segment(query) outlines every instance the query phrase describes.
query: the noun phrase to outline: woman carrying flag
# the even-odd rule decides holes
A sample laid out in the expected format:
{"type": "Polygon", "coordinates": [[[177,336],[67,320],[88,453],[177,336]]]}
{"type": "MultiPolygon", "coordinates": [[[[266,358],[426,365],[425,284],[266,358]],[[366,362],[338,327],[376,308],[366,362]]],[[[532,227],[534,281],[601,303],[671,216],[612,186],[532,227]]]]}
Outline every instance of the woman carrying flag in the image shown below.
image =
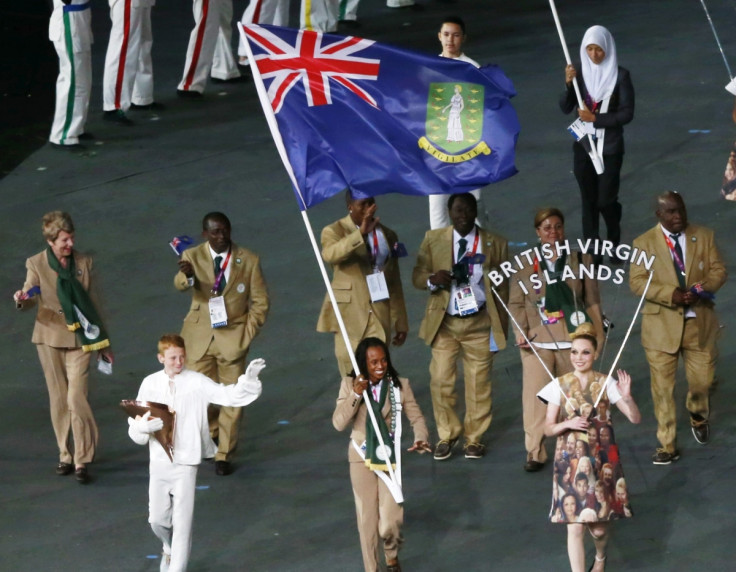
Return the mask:
{"type": "Polygon", "coordinates": [[[401,415],[402,409],[412,426],[415,444],[407,450],[420,453],[431,452],[425,420],[412,392],[408,379],[399,377],[391,362],[387,345],[378,338],[365,338],[358,345],[355,356],[361,375],[353,372],[342,380],[333,417],[333,425],[339,432],[352,425],[351,440],[348,450],[351,481],[355,499],[358,527],[365,572],[373,572],[379,569],[377,562],[379,537],[382,541],[388,572],[400,572],[398,551],[402,541],[403,507],[395,500],[386,471],[389,458],[400,483],[401,415]],[[372,406],[382,438],[379,440],[366,408],[372,406]]]}
{"type": "MultiPolygon", "coordinates": [[[[585,136],[573,144],[574,158],[573,170],[581,192],[583,234],[584,238],[599,239],[599,215],[603,216],[607,229],[607,238],[616,246],[620,243],[622,208],[618,199],[620,176],[624,152],[623,126],[633,120],[635,100],[634,91],[628,70],[618,66],[615,40],[606,28],[596,25],[586,30],[580,49],[581,62],[579,66],[567,65],[565,69],[566,90],[562,94],[559,101],[560,108],[566,115],[576,109],[586,131],[591,134],[598,154],[603,159],[604,171],[598,175],[584,145],[590,140],[585,136]],[[579,83],[583,100],[583,108],[579,109],[573,83],[576,76],[579,83]]],[[[614,264],[619,261],[612,256],[614,264]]]]}

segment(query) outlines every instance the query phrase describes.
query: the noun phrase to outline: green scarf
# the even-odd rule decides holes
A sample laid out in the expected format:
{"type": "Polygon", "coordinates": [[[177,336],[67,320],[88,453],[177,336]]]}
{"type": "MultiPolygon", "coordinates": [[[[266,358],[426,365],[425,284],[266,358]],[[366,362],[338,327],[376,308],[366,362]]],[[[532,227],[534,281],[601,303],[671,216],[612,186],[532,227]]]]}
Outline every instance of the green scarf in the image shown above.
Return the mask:
{"type": "MultiPolygon", "coordinates": [[[[385,446],[390,447],[392,460],[394,456],[394,445],[393,438],[396,420],[396,405],[392,378],[388,376],[384,378],[378,402],[374,400],[370,385],[367,387],[368,399],[367,407],[372,407],[385,446]],[[388,428],[382,414],[382,409],[386,400],[388,394],[391,404],[391,429],[388,428]]],[[[365,431],[366,437],[365,464],[369,469],[387,471],[386,458],[380,459],[377,452],[381,448],[369,415],[367,415],[365,431]]],[[[394,461],[391,466],[396,466],[394,461]]]]}
{"type": "Polygon", "coordinates": [[[57,293],[65,318],[69,330],[76,332],[82,348],[86,352],[98,350],[111,346],[98,314],[87,292],[82,285],[76,278],[75,263],[73,256],[69,256],[67,269],[62,266],[50,247],[47,247],[47,257],[49,265],[57,274],[57,293]],[[90,325],[85,330],[80,323],[80,319],[75,308],[79,311],[90,325]]]}
{"type": "Polygon", "coordinates": [[[564,253],[554,262],[554,271],[548,271],[549,277],[557,282],[546,285],[545,304],[545,311],[551,313],[561,311],[566,323],[569,334],[574,332],[577,326],[583,322],[591,322],[590,318],[586,312],[584,306],[584,301],[576,308],[574,295],[571,289],[566,282],[562,280],[562,276],[566,260],[566,253],[564,253]],[[575,324],[571,323],[571,317],[577,312],[582,313],[585,319],[575,324]]]}

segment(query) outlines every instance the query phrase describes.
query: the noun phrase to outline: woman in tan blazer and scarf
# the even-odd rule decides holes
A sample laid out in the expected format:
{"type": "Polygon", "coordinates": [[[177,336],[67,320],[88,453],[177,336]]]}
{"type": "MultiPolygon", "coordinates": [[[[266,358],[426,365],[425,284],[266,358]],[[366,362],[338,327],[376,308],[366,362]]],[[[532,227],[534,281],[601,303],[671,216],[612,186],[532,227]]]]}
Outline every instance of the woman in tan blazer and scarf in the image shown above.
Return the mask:
{"type": "Polygon", "coordinates": [[[407,450],[422,453],[431,451],[426,423],[412,392],[408,379],[400,378],[391,363],[387,344],[378,338],[366,338],[359,343],[355,355],[361,374],[353,372],[342,380],[333,417],[333,425],[339,432],[351,426],[351,441],[348,448],[351,481],[355,500],[358,526],[365,572],[378,572],[378,551],[379,537],[382,541],[388,572],[400,572],[398,550],[402,542],[403,506],[397,503],[379,473],[386,474],[388,467],[367,411],[367,406],[373,407],[385,446],[391,448],[390,458],[396,472],[396,459],[400,451],[400,434],[394,445],[394,438],[400,431],[402,409],[410,422],[414,433],[414,445],[407,450]],[[365,404],[364,391],[370,403],[365,404]]]}

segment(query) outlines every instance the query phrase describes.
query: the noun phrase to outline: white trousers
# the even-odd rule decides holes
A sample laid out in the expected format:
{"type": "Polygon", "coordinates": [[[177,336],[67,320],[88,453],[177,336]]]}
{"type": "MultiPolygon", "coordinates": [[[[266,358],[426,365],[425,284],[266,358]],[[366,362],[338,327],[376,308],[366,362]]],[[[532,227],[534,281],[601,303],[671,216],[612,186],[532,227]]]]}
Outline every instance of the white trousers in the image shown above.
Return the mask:
{"type": "Polygon", "coordinates": [[[149,522],[154,533],[162,542],[164,554],[170,554],[169,572],[182,572],[186,570],[191,549],[192,537],[192,527],[196,478],[198,466],[171,463],[167,460],[162,462],[151,462],[149,466],[150,477],[149,486],[149,522]]]}
{"type": "Polygon", "coordinates": [[[59,73],[56,84],[56,97],[55,112],[49,139],[52,143],[64,145],[78,144],[78,136],[84,132],[88,111],[92,80],[91,51],[74,52],[71,45],[63,41],[53,42],[59,59],[59,73]]]}
{"type": "Polygon", "coordinates": [[[350,20],[354,21],[357,20],[357,11],[360,0],[340,0],[339,5],[339,21],[350,20]]]}
{"type": "Polygon", "coordinates": [[[335,32],[337,29],[337,24],[340,0],[301,0],[300,17],[300,28],[303,29],[321,32],[335,32]]]}
{"type": "MultiPolygon", "coordinates": [[[[288,26],[289,0],[251,0],[244,12],[240,23],[247,24],[262,24],[280,26],[288,26]]],[[[239,41],[238,54],[241,57],[247,57],[247,53],[241,37],[239,41]]]]}
{"type": "Polygon", "coordinates": [[[141,7],[141,20],[140,45],[137,70],[136,72],[131,101],[137,105],[148,105],[154,102],[154,98],[153,93],[154,89],[152,59],[151,55],[153,40],[151,20],[151,7],[141,7]]]}
{"type": "Polygon", "coordinates": [[[195,26],[191,33],[187,51],[183,77],[178,86],[178,90],[185,91],[195,91],[203,94],[212,63],[220,24],[220,12],[221,0],[193,0],[193,11],[195,26]]]}
{"type": "Polygon", "coordinates": [[[240,73],[237,67],[232,48],[232,23],[233,11],[232,0],[221,0],[220,10],[219,27],[212,63],[210,75],[214,78],[223,80],[227,80],[240,77],[240,73]]]}
{"type": "MultiPolygon", "coordinates": [[[[447,206],[447,202],[450,196],[446,194],[429,195],[429,211],[430,227],[432,230],[449,226],[452,224],[447,206]]],[[[488,228],[486,212],[485,207],[482,202],[480,189],[476,189],[470,192],[476,199],[478,205],[476,223],[479,227],[488,228]]]]}
{"type": "MultiPolygon", "coordinates": [[[[143,23],[146,14],[148,19],[148,32],[151,33],[150,20],[150,7],[145,8],[133,6],[131,0],[110,0],[110,18],[112,23],[110,31],[103,78],[103,110],[108,111],[118,109],[127,111],[130,106],[135,82],[140,63],[140,53],[142,41],[143,23]]],[[[149,60],[152,37],[149,43],[149,60]]]]}

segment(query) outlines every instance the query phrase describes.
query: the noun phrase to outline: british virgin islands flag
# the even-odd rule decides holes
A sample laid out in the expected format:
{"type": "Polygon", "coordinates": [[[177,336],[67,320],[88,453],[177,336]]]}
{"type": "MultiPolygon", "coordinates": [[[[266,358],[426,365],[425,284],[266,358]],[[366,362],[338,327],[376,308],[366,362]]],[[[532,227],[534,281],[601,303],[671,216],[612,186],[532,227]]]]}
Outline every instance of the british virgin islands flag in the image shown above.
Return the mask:
{"type": "Polygon", "coordinates": [[[251,47],[253,72],[265,113],[290,176],[302,211],[350,187],[357,199],[395,192],[413,196],[468,191],[515,175],[514,152],[520,126],[510,99],[516,94],[511,82],[497,66],[477,68],[465,62],[400,49],[369,40],[272,26],[242,25],[240,31],[251,47]]]}

